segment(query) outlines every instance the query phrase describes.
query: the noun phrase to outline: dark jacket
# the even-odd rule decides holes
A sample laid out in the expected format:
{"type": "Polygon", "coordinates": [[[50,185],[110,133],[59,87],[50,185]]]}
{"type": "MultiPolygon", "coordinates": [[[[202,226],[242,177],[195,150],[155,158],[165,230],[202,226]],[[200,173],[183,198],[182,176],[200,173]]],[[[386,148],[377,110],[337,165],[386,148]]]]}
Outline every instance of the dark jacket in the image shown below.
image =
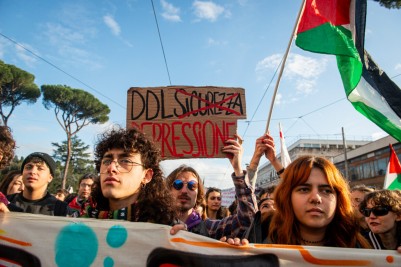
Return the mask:
{"type": "Polygon", "coordinates": [[[25,199],[21,193],[9,195],[7,197],[11,204],[7,207],[12,211],[23,212],[28,213],[48,215],[55,216],[66,216],[77,217],[76,212],[69,208],[67,203],[59,200],[53,196],[48,192],[47,192],[45,196],[38,200],[31,200],[25,199]]]}
{"type": "Polygon", "coordinates": [[[270,226],[272,216],[267,217],[263,222],[260,210],[255,215],[254,219],[251,225],[246,233],[245,232],[244,238],[249,239],[247,240],[251,243],[260,243],[258,244],[266,243],[270,243],[267,238],[269,226],[270,226]]]}

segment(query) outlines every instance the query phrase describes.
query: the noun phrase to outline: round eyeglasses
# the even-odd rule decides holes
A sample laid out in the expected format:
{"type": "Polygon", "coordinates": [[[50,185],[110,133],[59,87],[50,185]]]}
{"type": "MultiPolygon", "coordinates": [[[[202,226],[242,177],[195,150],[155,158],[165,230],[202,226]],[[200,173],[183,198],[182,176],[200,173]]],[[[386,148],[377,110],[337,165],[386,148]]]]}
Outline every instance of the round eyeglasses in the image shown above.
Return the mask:
{"type": "Polygon", "coordinates": [[[196,181],[192,180],[188,182],[184,182],[181,180],[178,179],[174,181],[172,185],[176,190],[181,190],[184,186],[184,184],[186,184],[188,189],[192,191],[195,191],[198,187],[198,183],[196,181]]]}
{"type": "Polygon", "coordinates": [[[369,217],[371,213],[371,211],[374,215],[375,216],[384,216],[388,214],[392,209],[390,206],[376,206],[372,208],[365,208],[360,210],[360,211],[365,217],[369,217]]]}
{"type": "Polygon", "coordinates": [[[143,164],[138,163],[131,160],[127,158],[123,158],[116,160],[114,160],[107,158],[101,160],[100,173],[107,173],[107,168],[114,162],[118,171],[121,173],[128,173],[132,170],[133,166],[143,166],[143,164]]]}

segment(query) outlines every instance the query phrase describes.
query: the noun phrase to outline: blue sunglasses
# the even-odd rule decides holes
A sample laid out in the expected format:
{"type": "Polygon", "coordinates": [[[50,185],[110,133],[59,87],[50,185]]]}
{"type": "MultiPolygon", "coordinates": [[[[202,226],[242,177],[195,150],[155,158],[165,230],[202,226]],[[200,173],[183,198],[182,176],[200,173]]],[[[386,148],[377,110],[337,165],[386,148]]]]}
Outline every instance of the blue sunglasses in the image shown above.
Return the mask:
{"type": "Polygon", "coordinates": [[[192,180],[188,182],[184,182],[181,180],[178,179],[174,181],[172,185],[176,190],[181,190],[184,186],[184,184],[186,184],[188,189],[192,191],[195,191],[198,187],[198,183],[196,181],[192,180]]]}

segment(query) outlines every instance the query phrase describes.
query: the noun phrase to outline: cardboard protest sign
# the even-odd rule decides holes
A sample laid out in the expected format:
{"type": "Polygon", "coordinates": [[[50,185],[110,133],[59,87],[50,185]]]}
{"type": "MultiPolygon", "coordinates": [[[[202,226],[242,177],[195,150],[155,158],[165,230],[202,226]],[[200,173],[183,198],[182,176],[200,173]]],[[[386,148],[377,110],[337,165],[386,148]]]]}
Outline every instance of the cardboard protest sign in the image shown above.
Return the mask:
{"type": "Polygon", "coordinates": [[[228,156],[220,151],[226,139],[233,138],[237,130],[237,119],[246,119],[246,111],[245,90],[241,88],[213,87],[167,86],[169,87],[151,87],[145,88],[133,87],[128,90],[127,105],[127,129],[136,127],[152,137],[159,146],[164,159],[191,158],[220,158],[228,156]]]}
{"type": "Polygon", "coordinates": [[[240,247],[234,246],[209,238],[184,231],[180,231],[175,235],[170,234],[170,226],[147,223],[135,223],[125,221],[59,217],[13,212],[9,213],[0,213],[0,266],[30,266],[38,267],[43,266],[76,267],[103,266],[107,267],[118,266],[191,266],[195,267],[234,266],[368,266],[401,266],[401,254],[393,250],[380,250],[291,245],[252,244],[240,247]]]}

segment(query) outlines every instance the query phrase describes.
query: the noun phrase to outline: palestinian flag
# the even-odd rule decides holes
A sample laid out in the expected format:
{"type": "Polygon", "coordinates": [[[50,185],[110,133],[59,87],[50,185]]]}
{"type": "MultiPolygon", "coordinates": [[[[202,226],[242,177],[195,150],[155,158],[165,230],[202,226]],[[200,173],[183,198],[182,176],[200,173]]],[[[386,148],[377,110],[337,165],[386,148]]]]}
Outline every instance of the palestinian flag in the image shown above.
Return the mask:
{"type": "Polygon", "coordinates": [[[397,156],[391,144],[390,145],[390,158],[385,178],[383,188],[386,189],[392,190],[397,189],[401,189],[401,165],[397,156]]]}
{"type": "Polygon", "coordinates": [[[366,0],[306,0],[304,10],[298,25],[296,45],[305,50],[313,52],[336,55],[338,68],[341,76],[347,97],[354,107],[358,111],[386,132],[401,142],[401,90],[373,61],[370,56],[364,49],[364,42],[366,15],[366,0]]]}

